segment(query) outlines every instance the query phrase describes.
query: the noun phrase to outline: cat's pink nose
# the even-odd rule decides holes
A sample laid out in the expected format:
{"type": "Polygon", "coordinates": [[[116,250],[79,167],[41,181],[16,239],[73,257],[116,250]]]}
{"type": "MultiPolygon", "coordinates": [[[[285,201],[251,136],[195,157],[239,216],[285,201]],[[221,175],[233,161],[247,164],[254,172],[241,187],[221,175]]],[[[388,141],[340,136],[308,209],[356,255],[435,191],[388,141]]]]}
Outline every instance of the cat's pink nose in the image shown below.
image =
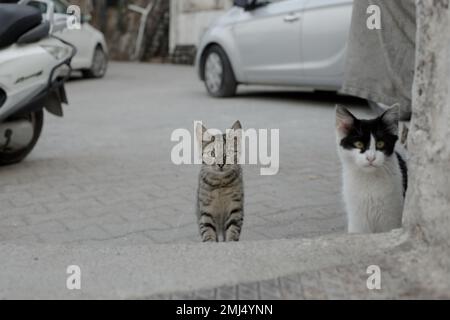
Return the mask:
{"type": "Polygon", "coordinates": [[[375,161],[376,157],[375,155],[369,155],[371,156],[367,155],[366,158],[369,162],[370,163],[371,163],[375,161]]]}

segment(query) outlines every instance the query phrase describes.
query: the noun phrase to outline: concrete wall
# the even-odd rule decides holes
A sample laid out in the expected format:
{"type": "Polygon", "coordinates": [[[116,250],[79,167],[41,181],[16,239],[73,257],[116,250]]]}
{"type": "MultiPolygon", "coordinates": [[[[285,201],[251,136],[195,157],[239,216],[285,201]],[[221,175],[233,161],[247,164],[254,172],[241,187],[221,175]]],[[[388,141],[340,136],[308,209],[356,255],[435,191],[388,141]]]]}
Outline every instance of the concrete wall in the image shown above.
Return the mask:
{"type": "Polygon", "coordinates": [[[118,2],[116,6],[107,6],[107,0],[71,0],[71,3],[76,4],[81,6],[83,12],[91,14],[93,19],[91,23],[97,28],[103,31],[109,48],[110,58],[116,60],[164,61],[168,60],[168,45],[170,17],[168,0],[152,0],[154,3],[154,9],[148,19],[144,38],[141,50],[136,58],[135,51],[138,30],[140,23],[140,15],[127,9],[128,4],[134,4],[142,7],[146,7],[150,0],[123,0],[118,2]]]}
{"type": "Polygon", "coordinates": [[[409,163],[410,172],[409,187],[405,209],[405,227],[428,244],[450,245],[450,96],[450,33],[450,0],[417,0],[418,9],[417,13],[418,17],[417,48],[415,80],[413,91],[413,115],[408,144],[412,156],[409,163]]]}
{"type": "Polygon", "coordinates": [[[177,45],[186,46],[197,45],[198,42],[202,34],[211,22],[225,12],[229,8],[232,6],[233,0],[171,0],[171,8],[170,41],[169,49],[171,53],[173,53],[177,45]]]}

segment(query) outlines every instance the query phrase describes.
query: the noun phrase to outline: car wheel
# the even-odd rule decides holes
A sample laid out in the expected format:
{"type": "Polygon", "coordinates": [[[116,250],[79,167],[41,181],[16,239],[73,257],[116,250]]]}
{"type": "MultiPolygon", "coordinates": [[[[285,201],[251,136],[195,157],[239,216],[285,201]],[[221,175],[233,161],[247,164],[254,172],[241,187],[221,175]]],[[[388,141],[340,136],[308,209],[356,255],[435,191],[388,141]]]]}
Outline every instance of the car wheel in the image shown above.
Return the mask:
{"type": "Polygon", "coordinates": [[[30,114],[27,118],[32,124],[33,128],[33,136],[29,144],[22,149],[18,150],[11,151],[4,148],[0,148],[0,166],[10,165],[21,162],[25,158],[27,157],[29,153],[33,150],[39,138],[42,131],[44,115],[42,110],[40,110],[30,114]]]}
{"type": "Polygon", "coordinates": [[[224,50],[219,45],[214,45],[209,48],[205,54],[203,69],[205,86],[209,94],[214,97],[227,97],[234,96],[236,92],[237,84],[230,62],[224,50]]]}
{"type": "Polygon", "coordinates": [[[102,78],[105,74],[107,69],[108,59],[106,54],[100,46],[97,46],[94,52],[91,68],[87,70],[83,70],[83,76],[87,78],[102,78]]]}

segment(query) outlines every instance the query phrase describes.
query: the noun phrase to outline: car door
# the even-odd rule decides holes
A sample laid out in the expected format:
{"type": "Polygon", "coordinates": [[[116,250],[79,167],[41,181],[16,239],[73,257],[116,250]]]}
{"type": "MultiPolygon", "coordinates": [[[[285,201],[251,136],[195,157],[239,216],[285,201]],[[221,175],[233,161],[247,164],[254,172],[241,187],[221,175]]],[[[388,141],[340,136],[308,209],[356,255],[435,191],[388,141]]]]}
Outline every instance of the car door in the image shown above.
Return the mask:
{"type": "MultiPolygon", "coordinates": [[[[85,24],[81,24],[81,29],[70,29],[66,28],[61,31],[56,32],[55,35],[70,43],[76,47],[77,52],[71,63],[73,69],[87,68],[90,67],[92,61],[93,51],[91,33],[87,31],[87,27],[85,24]]],[[[54,7],[54,19],[56,20],[61,19],[62,22],[67,20],[69,3],[63,0],[52,0],[54,7]]],[[[28,4],[40,9],[44,13],[46,12],[47,8],[45,4],[33,0],[28,2],[28,4]]]]}
{"type": "MultiPolygon", "coordinates": [[[[73,29],[67,28],[62,31],[58,34],[62,39],[74,45],[77,49],[77,54],[73,59],[71,64],[73,69],[89,68],[92,62],[93,50],[94,46],[93,45],[94,40],[92,34],[89,30],[89,26],[85,23],[80,22],[80,29],[73,29]]],[[[53,0],[55,7],[55,16],[61,15],[62,16],[67,16],[69,14],[68,9],[70,4],[64,0],[53,0]]]]}
{"type": "Polygon", "coordinates": [[[325,85],[328,81],[331,85],[343,74],[347,41],[350,28],[352,11],[352,0],[309,0],[304,7],[302,26],[302,42],[301,46],[302,68],[301,77],[313,82],[315,78],[320,79],[322,84],[325,79],[325,85]]]}
{"type": "Polygon", "coordinates": [[[302,6],[307,0],[280,0],[276,1],[265,1],[267,4],[260,6],[253,10],[243,11],[240,21],[233,26],[233,34],[237,44],[237,48],[244,73],[247,80],[252,83],[287,84],[295,83],[301,65],[300,60],[301,49],[300,47],[302,6]]]}

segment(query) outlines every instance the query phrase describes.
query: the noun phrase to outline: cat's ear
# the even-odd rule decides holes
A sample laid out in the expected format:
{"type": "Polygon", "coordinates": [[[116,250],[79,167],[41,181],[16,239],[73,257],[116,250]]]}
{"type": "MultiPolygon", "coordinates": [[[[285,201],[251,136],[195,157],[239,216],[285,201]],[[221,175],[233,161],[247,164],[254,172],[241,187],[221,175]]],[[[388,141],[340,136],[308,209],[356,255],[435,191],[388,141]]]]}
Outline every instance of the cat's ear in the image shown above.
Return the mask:
{"type": "Polygon", "coordinates": [[[343,106],[341,105],[337,105],[336,108],[336,128],[338,133],[343,136],[347,135],[349,131],[352,127],[354,124],[356,118],[355,117],[352,113],[343,106]]]}
{"type": "Polygon", "coordinates": [[[236,130],[242,129],[242,128],[241,124],[239,120],[237,120],[233,125],[231,128],[231,129],[236,130]]]}
{"type": "Polygon", "coordinates": [[[197,122],[196,129],[196,135],[197,141],[198,141],[201,146],[203,142],[204,133],[208,130],[207,129],[201,122],[197,122]]]}
{"type": "Polygon", "coordinates": [[[387,128],[391,134],[396,135],[398,135],[398,126],[400,109],[400,105],[397,103],[393,105],[386,111],[380,116],[380,118],[383,123],[387,128]]]}

